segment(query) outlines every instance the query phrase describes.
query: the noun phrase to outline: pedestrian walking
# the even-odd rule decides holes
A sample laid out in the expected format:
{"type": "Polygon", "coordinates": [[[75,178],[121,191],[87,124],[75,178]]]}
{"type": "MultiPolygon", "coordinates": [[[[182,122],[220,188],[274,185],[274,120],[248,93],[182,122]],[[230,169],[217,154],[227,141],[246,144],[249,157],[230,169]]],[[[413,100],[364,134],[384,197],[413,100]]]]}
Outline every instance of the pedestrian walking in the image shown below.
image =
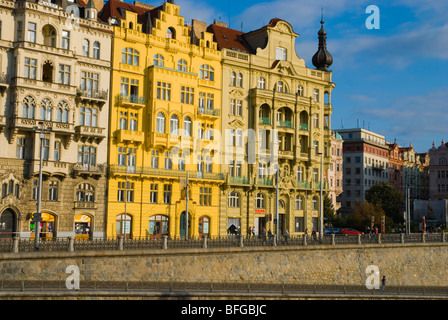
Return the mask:
{"type": "Polygon", "coordinates": [[[313,228],[312,234],[313,240],[317,240],[317,235],[315,230],[313,228]]]}
{"type": "Polygon", "coordinates": [[[286,245],[288,243],[288,239],[289,235],[288,229],[285,229],[284,234],[284,239],[286,245]]]}
{"type": "Polygon", "coordinates": [[[252,238],[251,237],[252,231],[252,229],[249,225],[247,233],[248,239],[252,238]]]}
{"type": "Polygon", "coordinates": [[[254,239],[255,237],[255,225],[252,229],[252,235],[254,239]]]}
{"type": "Polygon", "coordinates": [[[382,291],[385,291],[386,282],[386,278],[387,277],[383,276],[382,281],[382,291]]]}

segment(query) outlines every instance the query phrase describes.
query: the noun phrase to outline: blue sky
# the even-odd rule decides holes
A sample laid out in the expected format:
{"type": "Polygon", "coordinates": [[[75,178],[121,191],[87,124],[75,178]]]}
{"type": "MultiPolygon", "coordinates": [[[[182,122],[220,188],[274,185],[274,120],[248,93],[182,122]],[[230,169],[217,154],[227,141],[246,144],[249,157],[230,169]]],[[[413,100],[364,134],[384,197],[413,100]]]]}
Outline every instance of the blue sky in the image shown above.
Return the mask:
{"type": "MultiPolygon", "coordinates": [[[[186,21],[196,19],[210,23],[217,20],[227,23],[229,27],[247,32],[261,27],[269,22],[271,18],[280,18],[289,22],[300,35],[296,42],[296,53],[306,61],[307,66],[313,68],[311,59],[317,48],[317,32],[320,28],[321,8],[323,8],[328,49],[334,61],[330,68],[333,72],[333,80],[336,85],[332,95],[333,112],[332,129],[357,127],[358,119],[361,126],[383,135],[389,143],[395,141],[402,146],[412,144],[416,152],[428,152],[434,140],[437,146],[443,140],[448,141],[448,82],[446,77],[448,73],[448,1],[426,0],[389,0],[379,1],[357,0],[278,0],[268,1],[223,0],[219,1],[203,0],[176,0],[186,21]],[[376,5],[380,11],[380,29],[367,29],[365,23],[370,14],[365,11],[369,5],[376,5]]],[[[145,0],[151,4],[160,5],[151,0],[145,0]]]]}

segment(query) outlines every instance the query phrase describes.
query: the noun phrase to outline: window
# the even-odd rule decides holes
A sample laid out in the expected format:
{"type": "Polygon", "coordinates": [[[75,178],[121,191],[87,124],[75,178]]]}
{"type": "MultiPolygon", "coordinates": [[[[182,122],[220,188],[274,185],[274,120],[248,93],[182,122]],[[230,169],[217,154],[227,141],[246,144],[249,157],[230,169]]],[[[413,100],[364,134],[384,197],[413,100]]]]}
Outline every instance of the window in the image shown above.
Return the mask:
{"type": "Polygon", "coordinates": [[[276,50],[276,60],[286,60],[287,58],[287,49],[281,47],[277,47],[276,50]]]}
{"type": "Polygon", "coordinates": [[[303,200],[301,196],[299,195],[297,195],[295,201],[295,209],[298,210],[303,210],[303,200]]]}
{"type": "Polygon", "coordinates": [[[158,184],[150,184],[150,203],[157,203],[158,184]]]}
{"type": "Polygon", "coordinates": [[[124,202],[124,197],[125,191],[126,185],[125,187],[125,182],[118,182],[118,186],[117,199],[118,202],[124,202]]]}
{"type": "Polygon", "coordinates": [[[287,91],[285,86],[283,82],[282,81],[278,81],[276,85],[276,91],[282,93],[286,93],[287,91]]]}
{"type": "Polygon", "coordinates": [[[25,137],[18,137],[17,140],[17,158],[20,159],[25,159],[25,137]]]}
{"type": "Polygon", "coordinates": [[[41,103],[40,112],[40,120],[52,121],[52,103],[48,98],[44,98],[41,103]]]}
{"type": "Polygon", "coordinates": [[[36,72],[37,60],[35,59],[25,58],[24,71],[24,77],[28,79],[32,79],[35,80],[36,78],[36,72]]]}
{"type": "Polygon", "coordinates": [[[34,99],[30,96],[26,96],[24,99],[23,105],[22,108],[22,117],[25,118],[30,119],[34,119],[35,111],[35,104],[34,99]]]}
{"type": "Polygon", "coordinates": [[[171,204],[171,192],[172,186],[169,184],[164,184],[164,204],[171,204]]]}
{"type": "Polygon", "coordinates": [[[158,168],[159,158],[159,152],[156,150],[152,150],[151,153],[151,168],[157,169],[158,168]]]}
{"type": "Polygon", "coordinates": [[[93,45],[93,58],[96,59],[100,59],[100,43],[97,41],[95,41],[93,45]]]}
{"type": "Polygon", "coordinates": [[[185,155],[181,153],[179,153],[178,158],[178,170],[183,171],[185,171],[185,155]]]}
{"type": "Polygon", "coordinates": [[[59,83],[65,85],[70,85],[70,73],[71,67],[68,65],[59,64],[59,83]]]}
{"type": "Polygon", "coordinates": [[[201,218],[200,216],[198,225],[199,227],[199,235],[201,236],[209,234],[210,222],[210,218],[205,216],[202,217],[201,218]]]}
{"type": "Polygon", "coordinates": [[[160,112],[161,113],[158,113],[156,121],[156,132],[159,133],[165,133],[165,118],[164,114],[160,112]]]}
{"type": "Polygon", "coordinates": [[[17,23],[16,36],[16,40],[18,41],[22,41],[23,39],[23,38],[22,21],[18,21],[17,23]]]}
{"type": "Polygon", "coordinates": [[[238,73],[237,80],[237,85],[238,87],[242,87],[242,84],[243,78],[241,73],[238,73]]]}
{"type": "Polygon", "coordinates": [[[301,182],[302,180],[303,182],[303,168],[301,167],[297,167],[297,181],[301,182]]]}
{"type": "Polygon", "coordinates": [[[200,187],[199,198],[199,205],[204,206],[211,206],[211,200],[212,192],[212,188],[206,187],[200,187]]]}
{"type": "Polygon", "coordinates": [[[43,64],[42,71],[42,81],[52,83],[53,81],[53,66],[51,61],[47,61],[43,64]]]}
{"type": "Polygon", "coordinates": [[[199,74],[199,78],[205,80],[214,81],[214,68],[208,65],[201,65],[200,67],[199,74]]]}
{"type": "Polygon", "coordinates": [[[61,45],[62,49],[69,50],[70,46],[70,32],[65,30],[63,30],[62,33],[62,41],[61,45]]]}
{"type": "Polygon", "coordinates": [[[156,66],[163,67],[164,65],[164,58],[163,56],[159,54],[155,54],[153,57],[153,65],[156,66]]]}
{"type": "Polygon", "coordinates": [[[260,89],[265,89],[265,79],[263,77],[259,77],[258,80],[257,88],[260,89]]]}
{"type": "Polygon", "coordinates": [[[177,115],[172,115],[170,121],[170,134],[174,135],[178,135],[179,123],[177,115]]]}
{"type": "Polygon", "coordinates": [[[239,194],[236,192],[230,192],[230,193],[228,197],[228,207],[235,207],[235,208],[239,207],[239,194]]]}
{"type": "Polygon", "coordinates": [[[240,116],[242,116],[242,101],[240,100],[231,99],[230,102],[230,111],[231,115],[240,116]]]}
{"type": "Polygon", "coordinates": [[[157,82],[157,99],[161,100],[170,101],[171,99],[171,84],[163,82],[157,82]]]}
{"type": "Polygon", "coordinates": [[[81,90],[86,91],[91,94],[93,92],[98,92],[99,86],[99,74],[95,73],[82,71],[81,74],[81,90]]]}
{"type": "Polygon", "coordinates": [[[182,71],[186,72],[187,70],[187,64],[186,60],[180,59],[177,62],[177,69],[178,71],[182,71]]]}
{"type": "Polygon", "coordinates": [[[165,169],[170,170],[172,169],[172,153],[167,151],[165,153],[165,169]]]}
{"type": "Polygon", "coordinates": [[[137,131],[138,120],[138,116],[137,113],[130,113],[129,120],[129,130],[133,131],[137,131]]]}
{"type": "Polygon", "coordinates": [[[61,142],[59,141],[55,141],[54,146],[54,161],[59,162],[61,158],[61,142]]]}
{"type": "Polygon", "coordinates": [[[294,231],[297,232],[304,232],[304,217],[295,217],[294,226],[294,231]]]}
{"type": "Polygon", "coordinates": [[[297,90],[298,95],[303,97],[304,92],[303,91],[303,87],[300,85],[298,85],[297,90]]]}
{"type": "Polygon", "coordinates": [[[66,101],[62,101],[58,104],[57,113],[57,121],[59,122],[68,123],[68,105],[66,101]]]}
{"type": "Polygon", "coordinates": [[[97,153],[96,147],[94,147],[85,145],[83,146],[78,146],[78,163],[87,167],[96,165],[96,151],[97,153]]]}
{"type": "Polygon", "coordinates": [[[78,186],[76,193],[76,201],[81,202],[95,202],[95,191],[93,186],[87,183],[83,183],[78,186]]]}
{"type": "Polygon", "coordinates": [[[183,130],[184,136],[191,137],[192,129],[192,123],[191,118],[187,116],[184,120],[183,130]]]}
{"type": "Polygon", "coordinates": [[[257,209],[264,209],[265,207],[264,199],[264,195],[261,193],[257,193],[255,199],[255,205],[257,209]]]}
{"type": "Polygon", "coordinates": [[[29,22],[28,25],[28,41],[34,43],[36,43],[36,23],[29,22]]]}
{"type": "Polygon", "coordinates": [[[50,143],[49,139],[43,139],[43,160],[48,161],[49,157],[49,149],[50,143]]]}
{"type": "Polygon", "coordinates": [[[319,208],[318,199],[316,196],[312,198],[312,210],[318,210],[319,208]]]}
{"type": "Polygon", "coordinates": [[[318,114],[314,114],[312,117],[312,119],[313,127],[318,128],[319,126],[319,116],[318,114]]]}
{"type": "Polygon", "coordinates": [[[118,186],[117,199],[118,202],[123,202],[126,201],[124,197],[127,193],[126,202],[133,202],[134,200],[134,183],[129,181],[126,182],[118,182],[118,186]]]}
{"type": "Polygon", "coordinates": [[[319,102],[319,89],[314,89],[313,94],[313,98],[315,102],[319,102]]]}
{"type": "Polygon", "coordinates": [[[32,198],[33,200],[37,200],[38,199],[38,195],[39,181],[38,179],[33,179],[32,182],[32,198]]]}
{"type": "Polygon", "coordinates": [[[58,201],[58,181],[49,181],[49,200],[52,201],[58,201]]]}
{"type": "Polygon", "coordinates": [[[82,106],[80,108],[80,112],[79,123],[80,125],[92,127],[96,127],[98,123],[98,110],[99,109],[82,106]]]}
{"type": "Polygon", "coordinates": [[[236,86],[236,74],[235,72],[231,72],[231,80],[230,82],[231,86],[236,86]]]}
{"type": "Polygon", "coordinates": [[[89,57],[90,44],[89,40],[85,39],[84,39],[82,43],[82,55],[85,57],[89,57]]]}
{"type": "Polygon", "coordinates": [[[130,65],[139,66],[139,53],[138,51],[131,48],[124,48],[122,51],[121,59],[121,63],[130,65]]]}
{"type": "Polygon", "coordinates": [[[194,103],[194,88],[191,87],[181,86],[181,103],[183,103],[193,105],[194,103]]]}

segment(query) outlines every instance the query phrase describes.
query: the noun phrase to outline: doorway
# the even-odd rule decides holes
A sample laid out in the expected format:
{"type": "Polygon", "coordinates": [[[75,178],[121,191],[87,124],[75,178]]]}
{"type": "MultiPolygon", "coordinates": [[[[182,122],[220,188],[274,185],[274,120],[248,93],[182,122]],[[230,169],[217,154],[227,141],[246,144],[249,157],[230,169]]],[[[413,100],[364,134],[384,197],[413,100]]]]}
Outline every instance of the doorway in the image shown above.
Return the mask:
{"type": "Polygon", "coordinates": [[[14,212],[10,209],[5,209],[0,216],[0,238],[12,238],[16,230],[15,229],[16,221],[14,212]]]}

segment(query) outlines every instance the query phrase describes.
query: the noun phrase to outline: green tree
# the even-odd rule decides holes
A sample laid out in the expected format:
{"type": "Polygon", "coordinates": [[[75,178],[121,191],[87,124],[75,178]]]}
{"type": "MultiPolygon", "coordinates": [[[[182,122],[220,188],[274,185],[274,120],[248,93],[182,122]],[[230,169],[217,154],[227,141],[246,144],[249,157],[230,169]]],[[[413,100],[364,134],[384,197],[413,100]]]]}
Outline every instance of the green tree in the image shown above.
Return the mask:
{"type": "Polygon", "coordinates": [[[392,219],[393,222],[398,223],[403,223],[403,207],[404,203],[403,194],[398,190],[390,183],[383,182],[374,185],[366,192],[365,197],[368,202],[375,205],[379,205],[383,209],[386,216],[392,219]]]}
{"type": "Polygon", "coordinates": [[[377,204],[376,205],[365,201],[363,202],[358,202],[352,207],[353,211],[347,218],[346,223],[350,226],[360,231],[365,232],[370,225],[373,217],[374,219],[375,226],[379,228],[381,221],[381,217],[385,215],[385,214],[381,206],[377,204]]]}

